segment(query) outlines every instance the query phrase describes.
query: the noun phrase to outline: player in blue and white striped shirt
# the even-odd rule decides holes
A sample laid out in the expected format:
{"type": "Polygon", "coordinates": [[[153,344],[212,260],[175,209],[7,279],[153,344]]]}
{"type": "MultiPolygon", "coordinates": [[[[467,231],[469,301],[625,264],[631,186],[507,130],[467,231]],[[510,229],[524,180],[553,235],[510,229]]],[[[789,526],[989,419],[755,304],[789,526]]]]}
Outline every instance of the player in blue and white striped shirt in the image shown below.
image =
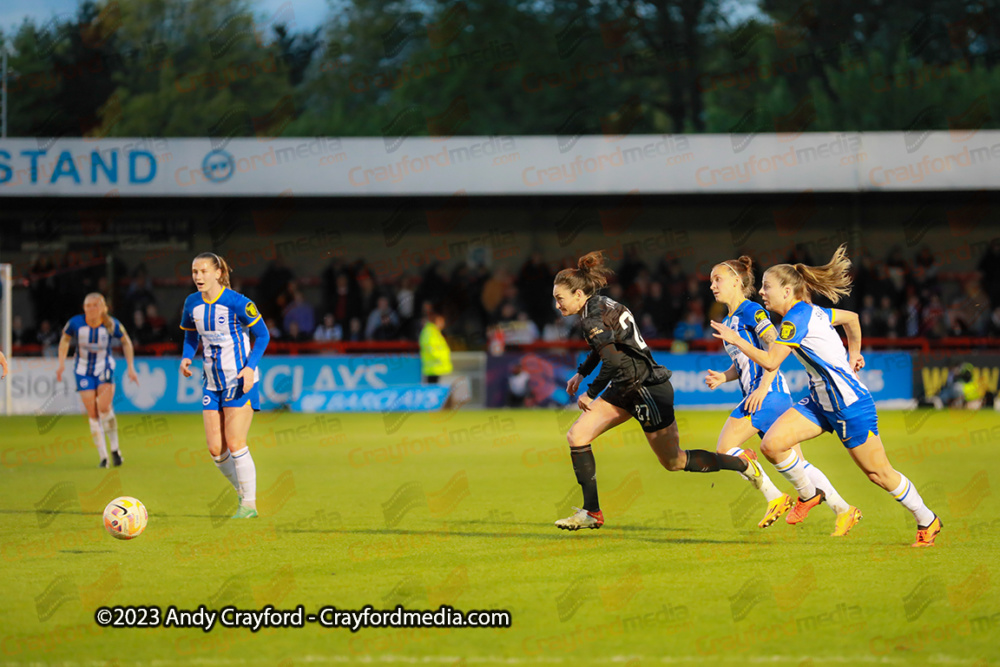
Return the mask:
{"type": "MultiPolygon", "coordinates": [[[[778,371],[767,371],[730,343],[726,342],[723,347],[734,363],[724,373],[708,370],[705,383],[713,390],[725,382],[738,380],[744,398],[727,419],[717,443],[717,452],[735,456],[756,457],[754,451],[741,447],[756,435],[763,437],[779,417],[793,405],[784,376],[778,371]]],[[[728,260],[713,267],[711,274],[711,289],[717,301],[726,304],[730,314],[722,323],[756,349],[765,350],[776,340],[776,332],[765,309],[750,299],[755,293],[752,260],[743,255],[737,260],[728,260]]],[[[765,516],[757,525],[765,529],[793,507],[792,499],[786,494],[781,493],[766,475],[760,489],[768,503],[765,516]]],[[[842,499],[823,472],[805,460],[797,444],[795,449],[816,487],[824,490],[826,499],[833,512],[840,516],[854,509],[842,499]]],[[[845,519],[838,524],[832,536],[844,536],[853,524],[845,519]]],[[[788,523],[796,523],[790,515],[788,523]]]]}
{"type": "Polygon", "coordinates": [[[203,349],[204,370],[203,415],[208,448],[218,468],[235,488],[240,498],[240,506],[233,518],[256,518],[256,469],[248,448],[247,438],[254,412],[260,409],[258,388],[259,376],[258,364],[269,341],[269,333],[254,303],[244,296],[230,289],[229,268],[224,259],[213,253],[202,253],[195,258],[192,265],[192,277],[198,291],[186,298],[183,308],[181,326],[185,334],[181,371],[187,378],[192,375],[190,367],[200,339],[203,349]],[[255,340],[251,348],[248,332],[253,333],[255,340]]]}
{"type": "Polygon", "coordinates": [[[784,413],[766,434],[761,451],[798,490],[799,501],[794,510],[804,515],[823,500],[823,491],[817,491],[793,445],[831,431],[836,433],[856,463],[874,483],[884,489],[913,514],[918,526],[914,547],[932,546],[942,527],[940,519],[926,505],[912,483],[889,463],[878,430],[877,415],[872,395],[856,374],[865,366],[861,350],[861,331],[858,314],[846,310],[821,308],[811,303],[812,294],[818,293],[836,303],[850,292],[850,262],[846,254],[846,246],[840,246],[827,266],[811,267],[803,264],[774,266],[765,271],[761,293],[766,306],[784,317],[775,344],[767,353],[750,345],[729,328],[713,322],[717,337],[735,345],[751,359],[766,369],[776,371],[792,351],[805,367],[810,379],[810,395],[784,413]],[[847,350],[834,329],[835,325],[845,327],[848,343],[847,350]]]}
{"type": "Polygon", "coordinates": [[[106,436],[111,449],[111,466],[120,466],[123,461],[119,447],[117,422],[113,408],[115,362],[111,351],[113,339],[119,339],[128,367],[127,373],[130,380],[137,384],[138,378],[134,365],[134,350],[131,340],[119,321],[109,315],[108,307],[103,295],[97,292],[86,295],[83,305],[84,314],[72,317],[64,327],[58,350],[57,382],[61,382],[70,346],[75,343],[76,349],[73,365],[77,389],[88,416],[92,438],[100,458],[99,467],[106,468],[110,464],[105,440],[106,436]]]}

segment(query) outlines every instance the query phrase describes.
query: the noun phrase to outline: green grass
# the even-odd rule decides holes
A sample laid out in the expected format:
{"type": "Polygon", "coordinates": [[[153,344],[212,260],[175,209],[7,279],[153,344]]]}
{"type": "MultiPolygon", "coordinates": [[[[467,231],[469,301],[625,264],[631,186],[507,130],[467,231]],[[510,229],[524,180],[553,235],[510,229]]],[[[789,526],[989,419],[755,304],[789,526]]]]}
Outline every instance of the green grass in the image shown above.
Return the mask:
{"type": "MultiPolygon", "coordinates": [[[[935,549],[910,549],[916,531],[908,514],[856,469],[833,435],[806,444],[805,452],[866,517],[845,540],[830,538],[834,515],[821,506],[804,525],[756,529],[764,500],[735,474],[668,473],[659,466],[634,422],[595,443],[606,526],[598,531],[565,533],[552,527],[567,500],[580,502],[564,438],[568,422],[552,411],[411,414],[389,435],[382,415],[258,414],[251,432],[261,519],[229,522],[237,498],[206,455],[200,414],[121,416],[123,468],[99,471],[84,418],[75,416],[40,425],[32,418],[6,418],[2,423],[0,506],[0,664],[91,664],[270,664],[395,662],[599,665],[677,662],[791,664],[989,664],[1000,659],[1000,609],[995,536],[1000,526],[995,486],[1000,468],[996,413],[934,413],[922,424],[893,411],[881,414],[881,430],[893,463],[913,480],[946,524],[935,549]],[[507,609],[514,617],[511,629],[326,629],[313,625],[297,630],[100,629],[93,615],[99,605],[293,607],[392,608],[398,603],[408,608],[507,609]],[[116,541],[104,533],[99,511],[118,493],[139,497],[149,509],[146,533],[131,542],[116,541]]],[[[683,412],[680,423],[685,448],[713,448],[724,413],[683,412]]],[[[767,468],[780,488],[788,484],[767,468]]]]}

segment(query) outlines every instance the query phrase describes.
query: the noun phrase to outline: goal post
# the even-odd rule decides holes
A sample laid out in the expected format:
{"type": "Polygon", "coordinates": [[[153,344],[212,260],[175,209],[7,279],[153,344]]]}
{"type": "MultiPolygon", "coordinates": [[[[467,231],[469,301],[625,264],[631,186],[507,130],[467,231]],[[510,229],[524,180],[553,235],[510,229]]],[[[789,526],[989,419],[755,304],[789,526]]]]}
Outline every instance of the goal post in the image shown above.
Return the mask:
{"type": "MultiPolygon", "coordinates": [[[[0,265],[0,284],[2,284],[2,314],[0,314],[0,348],[6,356],[9,364],[12,364],[12,281],[13,273],[11,264],[4,263],[0,265]]],[[[4,406],[3,414],[8,415],[12,414],[12,403],[11,380],[9,373],[7,379],[2,382],[2,390],[4,406]]]]}

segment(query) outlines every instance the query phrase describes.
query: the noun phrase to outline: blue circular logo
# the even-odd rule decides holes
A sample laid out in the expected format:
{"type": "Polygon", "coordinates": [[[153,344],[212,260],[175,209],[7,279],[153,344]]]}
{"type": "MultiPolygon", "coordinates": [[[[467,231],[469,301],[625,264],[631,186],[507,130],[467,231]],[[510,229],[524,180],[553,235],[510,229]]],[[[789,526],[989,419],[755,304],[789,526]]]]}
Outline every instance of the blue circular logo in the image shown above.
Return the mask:
{"type": "Polygon", "coordinates": [[[218,183],[224,182],[231,178],[235,170],[235,162],[231,154],[222,150],[213,150],[206,155],[202,164],[202,169],[205,176],[208,180],[218,183]]]}

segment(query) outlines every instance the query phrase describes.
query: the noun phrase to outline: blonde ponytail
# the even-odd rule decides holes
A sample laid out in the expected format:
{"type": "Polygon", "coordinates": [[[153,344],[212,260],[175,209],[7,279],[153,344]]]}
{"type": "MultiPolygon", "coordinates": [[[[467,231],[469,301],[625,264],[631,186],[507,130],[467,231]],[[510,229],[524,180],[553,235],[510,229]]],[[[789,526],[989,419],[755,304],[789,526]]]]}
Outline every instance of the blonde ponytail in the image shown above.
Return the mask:
{"type": "Polygon", "coordinates": [[[851,292],[852,280],[850,274],[851,262],[847,255],[846,244],[841,244],[827,264],[815,267],[799,263],[794,265],[786,264],[777,265],[768,269],[767,273],[776,277],[780,285],[792,287],[795,297],[802,300],[810,300],[813,293],[821,294],[835,304],[851,292]]]}

